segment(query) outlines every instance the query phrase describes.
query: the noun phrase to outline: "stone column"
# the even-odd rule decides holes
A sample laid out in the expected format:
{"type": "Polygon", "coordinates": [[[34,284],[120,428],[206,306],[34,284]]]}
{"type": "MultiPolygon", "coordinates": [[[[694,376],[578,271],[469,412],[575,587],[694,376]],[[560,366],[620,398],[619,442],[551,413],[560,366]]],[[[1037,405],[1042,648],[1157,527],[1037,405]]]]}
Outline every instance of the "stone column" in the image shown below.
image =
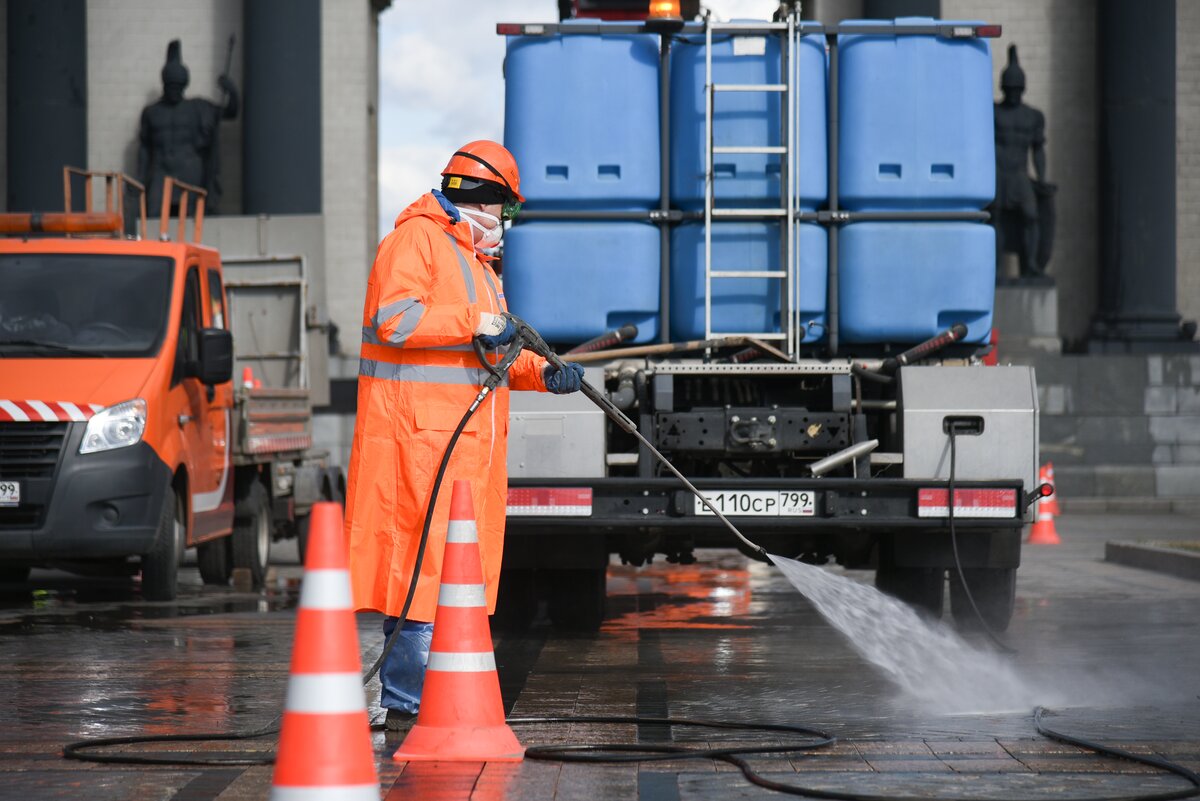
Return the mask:
{"type": "Polygon", "coordinates": [[[8,211],[55,211],[63,209],[62,166],[87,167],[87,87],[86,0],[9,0],[7,4],[7,122],[6,155],[8,169],[6,198],[8,211]]]}
{"type": "Polygon", "coordinates": [[[321,0],[254,0],[244,5],[244,32],[245,84],[243,142],[243,208],[245,214],[305,214],[322,212],[321,31],[321,0]]]}
{"type": "Polygon", "coordinates": [[[1196,348],[1182,332],[1176,301],[1176,89],[1175,34],[1176,6],[1173,0],[1101,0],[1097,9],[1100,92],[1100,306],[1093,321],[1089,351],[1104,353],[1139,353],[1196,348]]]}
{"type": "Polygon", "coordinates": [[[924,17],[939,18],[941,14],[941,0],[863,0],[863,17],[874,19],[892,19],[898,17],[924,17]]]}

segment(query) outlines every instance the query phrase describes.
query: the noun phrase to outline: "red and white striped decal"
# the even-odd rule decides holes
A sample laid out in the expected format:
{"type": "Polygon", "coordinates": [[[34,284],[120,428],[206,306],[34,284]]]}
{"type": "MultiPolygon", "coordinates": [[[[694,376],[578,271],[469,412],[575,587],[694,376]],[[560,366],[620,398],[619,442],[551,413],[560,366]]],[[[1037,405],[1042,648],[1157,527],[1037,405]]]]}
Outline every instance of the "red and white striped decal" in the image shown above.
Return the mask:
{"type": "Polygon", "coordinates": [[[66,401],[14,400],[0,399],[0,421],[19,422],[49,422],[86,421],[105,407],[99,404],[78,404],[66,401]]]}
{"type": "MultiPolygon", "coordinates": [[[[1013,489],[961,489],[956,487],[954,495],[954,517],[959,518],[1012,518],[1017,516],[1017,491],[1013,489]]],[[[944,488],[923,488],[918,490],[918,518],[949,517],[949,490],[944,488]]]]}
{"type": "Polygon", "coordinates": [[[512,516],[559,516],[586,517],[592,514],[593,497],[592,488],[509,488],[507,500],[507,515],[512,516]]]}

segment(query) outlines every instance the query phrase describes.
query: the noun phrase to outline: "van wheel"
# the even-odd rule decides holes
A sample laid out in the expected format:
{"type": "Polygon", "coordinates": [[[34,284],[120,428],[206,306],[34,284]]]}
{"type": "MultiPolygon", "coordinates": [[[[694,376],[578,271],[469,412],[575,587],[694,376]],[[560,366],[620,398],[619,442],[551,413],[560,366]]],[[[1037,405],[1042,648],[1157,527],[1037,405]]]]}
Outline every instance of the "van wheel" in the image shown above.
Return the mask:
{"type": "Polygon", "coordinates": [[[1013,615],[1015,606],[1016,568],[965,568],[962,572],[979,612],[977,616],[968,599],[956,570],[950,570],[950,589],[951,611],[957,627],[963,631],[980,630],[980,615],[989,630],[999,633],[1007,629],[1013,615]]]}
{"type": "Polygon", "coordinates": [[[875,584],[878,589],[914,607],[919,611],[938,619],[942,616],[945,596],[945,570],[941,568],[899,567],[892,565],[881,564],[876,572],[875,584]]]}
{"type": "Polygon", "coordinates": [[[197,544],[197,560],[200,574],[205,585],[225,586],[228,584],[232,570],[231,538],[227,536],[197,544]]]}
{"type": "Polygon", "coordinates": [[[262,589],[270,554],[272,532],[272,522],[269,498],[263,485],[257,481],[251,484],[245,496],[236,503],[232,548],[233,567],[249,569],[253,588],[262,589]]]}
{"type": "Polygon", "coordinates": [[[183,506],[172,487],[166,493],[153,549],[141,557],[142,593],[144,599],[152,601],[168,601],[176,599],[179,561],[186,542],[186,524],[183,506]]]}

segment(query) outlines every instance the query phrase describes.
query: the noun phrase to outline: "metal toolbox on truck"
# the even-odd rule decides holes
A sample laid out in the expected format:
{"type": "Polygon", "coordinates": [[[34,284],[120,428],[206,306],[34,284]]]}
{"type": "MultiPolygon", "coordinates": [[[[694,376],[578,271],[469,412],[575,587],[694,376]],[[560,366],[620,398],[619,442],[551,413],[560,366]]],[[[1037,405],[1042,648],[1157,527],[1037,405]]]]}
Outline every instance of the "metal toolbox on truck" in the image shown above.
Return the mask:
{"type": "Polygon", "coordinates": [[[978,481],[1020,477],[1028,494],[1037,487],[1038,400],[1033,367],[1026,366],[962,367],[944,365],[903,367],[899,372],[899,422],[903,453],[904,477],[946,480],[950,478],[950,441],[946,421],[962,421],[956,440],[955,480],[978,481]]]}

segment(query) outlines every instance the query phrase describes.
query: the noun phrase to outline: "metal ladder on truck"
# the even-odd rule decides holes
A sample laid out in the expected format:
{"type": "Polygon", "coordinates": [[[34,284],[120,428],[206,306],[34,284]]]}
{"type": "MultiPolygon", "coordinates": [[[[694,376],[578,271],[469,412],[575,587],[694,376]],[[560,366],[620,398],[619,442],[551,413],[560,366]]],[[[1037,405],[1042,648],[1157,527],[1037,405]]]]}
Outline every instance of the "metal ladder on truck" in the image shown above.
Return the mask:
{"type": "Polygon", "coordinates": [[[795,17],[789,14],[784,22],[725,23],[709,22],[705,25],[706,62],[705,67],[705,140],[706,144],[704,221],[705,299],[705,339],[724,336],[744,336],[762,340],[777,340],[786,354],[795,360],[804,334],[799,325],[796,289],[797,275],[795,239],[797,234],[795,185],[796,119],[794,66],[795,62],[796,30],[795,17]],[[715,281],[747,278],[780,279],[780,331],[713,331],[712,289],[715,281]],[[778,206],[765,208],[714,208],[715,189],[714,156],[745,154],[779,155],[780,163],[780,201],[778,206]],[[718,95],[733,92],[774,94],[780,97],[780,144],[752,143],[714,146],[714,106],[718,95]],[[715,84],[713,80],[713,32],[736,37],[780,36],[781,82],[769,84],[715,84]],[[714,221],[745,220],[749,219],[776,220],[780,226],[779,268],[775,270],[745,265],[735,269],[714,269],[712,257],[712,234],[714,221]]]}

